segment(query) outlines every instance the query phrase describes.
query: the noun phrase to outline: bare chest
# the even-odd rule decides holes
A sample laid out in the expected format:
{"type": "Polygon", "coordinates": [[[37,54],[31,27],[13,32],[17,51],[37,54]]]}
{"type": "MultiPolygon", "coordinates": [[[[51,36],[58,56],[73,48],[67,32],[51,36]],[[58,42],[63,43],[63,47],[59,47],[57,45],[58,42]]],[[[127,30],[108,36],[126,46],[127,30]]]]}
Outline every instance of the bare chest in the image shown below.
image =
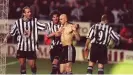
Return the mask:
{"type": "Polygon", "coordinates": [[[64,34],[68,34],[72,33],[72,30],[71,26],[65,26],[67,27],[63,27],[63,32],[64,34]]]}

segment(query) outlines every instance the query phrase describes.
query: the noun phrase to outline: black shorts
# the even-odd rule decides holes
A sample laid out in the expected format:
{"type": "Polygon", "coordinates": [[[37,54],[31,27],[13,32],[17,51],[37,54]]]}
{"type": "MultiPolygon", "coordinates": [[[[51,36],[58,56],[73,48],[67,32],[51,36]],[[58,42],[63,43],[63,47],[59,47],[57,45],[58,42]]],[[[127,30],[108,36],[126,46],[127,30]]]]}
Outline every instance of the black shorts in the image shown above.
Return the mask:
{"type": "Polygon", "coordinates": [[[61,55],[60,63],[63,63],[61,64],[70,62],[74,63],[75,62],[76,52],[75,47],[72,45],[67,46],[69,45],[65,46],[63,46],[63,49],[61,55]]]}
{"type": "Polygon", "coordinates": [[[37,58],[36,53],[35,51],[22,51],[18,50],[17,53],[16,58],[19,58],[17,59],[21,58],[32,59],[36,59],[37,58]]]}
{"type": "Polygon", "coordinates": [[[107,47],[105,45],[93,44],[92,43],[90,54],[90,61],[97,63],[96,62],[103,64],[106,64],[108,60],[107,57],[107,47]]]}
{"type": "Polygon", "coordinates": [[[50,51],[50,57],[52,63],[54,59],[58,59],[59,61],[62,49],[62,45],[57,45],[53,46],[53,47],[50,51]]]}

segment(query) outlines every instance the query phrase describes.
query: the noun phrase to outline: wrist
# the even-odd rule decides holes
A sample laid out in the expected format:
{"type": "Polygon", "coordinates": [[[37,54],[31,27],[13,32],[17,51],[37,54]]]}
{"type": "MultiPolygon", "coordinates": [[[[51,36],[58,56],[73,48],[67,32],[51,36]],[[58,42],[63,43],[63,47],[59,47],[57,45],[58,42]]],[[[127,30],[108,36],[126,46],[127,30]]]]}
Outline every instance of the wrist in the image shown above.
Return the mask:
{"type": "Polygon", "coordinates": [[[79,33],[75,30],[72,32],[75,34],[79,33]]]}
{"type": "Polygon", "coordinates": [[[88,47],[84,47],[85,50],[88,50],[88,47]]]}

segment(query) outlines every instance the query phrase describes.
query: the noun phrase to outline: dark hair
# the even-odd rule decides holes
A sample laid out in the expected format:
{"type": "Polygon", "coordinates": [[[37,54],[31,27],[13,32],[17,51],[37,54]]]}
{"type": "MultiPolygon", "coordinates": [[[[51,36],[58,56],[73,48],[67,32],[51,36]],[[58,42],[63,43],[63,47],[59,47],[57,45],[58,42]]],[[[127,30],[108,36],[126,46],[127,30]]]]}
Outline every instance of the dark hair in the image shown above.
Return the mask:
{"type": "Polygon", "coordinates": [[[108,20],[108,16],[105,14],[103,14],[101,18],[101,22],[102,21],[108,20]]]}
{"type": "Polygon", "coordinates": [[[60,16],[60,12],[57,10],[55,10],[51,12],[50,15],[51,19],[53,16],[53,15],[57,14],[58,18],[60,16]]]}

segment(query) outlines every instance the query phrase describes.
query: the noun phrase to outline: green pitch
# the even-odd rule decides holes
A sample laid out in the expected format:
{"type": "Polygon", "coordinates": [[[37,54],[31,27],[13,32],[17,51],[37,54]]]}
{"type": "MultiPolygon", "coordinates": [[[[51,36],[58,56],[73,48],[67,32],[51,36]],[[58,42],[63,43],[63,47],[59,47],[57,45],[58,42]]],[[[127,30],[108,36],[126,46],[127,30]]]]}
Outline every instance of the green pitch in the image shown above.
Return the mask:
{"type": "MultiPolygon", "coordinates": [[[[49,74],[51,71],[51,65],[50,60],[46,59],[37,59],[37,73],[40,74],[49,74]]],[[[19,74],[19,63],[18,63],[16,58],[7,58],[7,69],[6,73],[9,74],[19,74]]],[[[77,63],[73,64],[73,73],[76,74],[86,74],[87,64],[87,62],[75,62],[77,63]]],[[[105,73],[108,74],[109,74],[111,69],[114,65],[112,64],[107,64],[109,65],[105,65],[105,73]]],[[[30,74],[31,74],[31,71],[28,65],[27,66],[27,73],[30,74]]],[[[94,69],[94,73],[97,73],[97,69],[95,65],[94,69]]]]}

